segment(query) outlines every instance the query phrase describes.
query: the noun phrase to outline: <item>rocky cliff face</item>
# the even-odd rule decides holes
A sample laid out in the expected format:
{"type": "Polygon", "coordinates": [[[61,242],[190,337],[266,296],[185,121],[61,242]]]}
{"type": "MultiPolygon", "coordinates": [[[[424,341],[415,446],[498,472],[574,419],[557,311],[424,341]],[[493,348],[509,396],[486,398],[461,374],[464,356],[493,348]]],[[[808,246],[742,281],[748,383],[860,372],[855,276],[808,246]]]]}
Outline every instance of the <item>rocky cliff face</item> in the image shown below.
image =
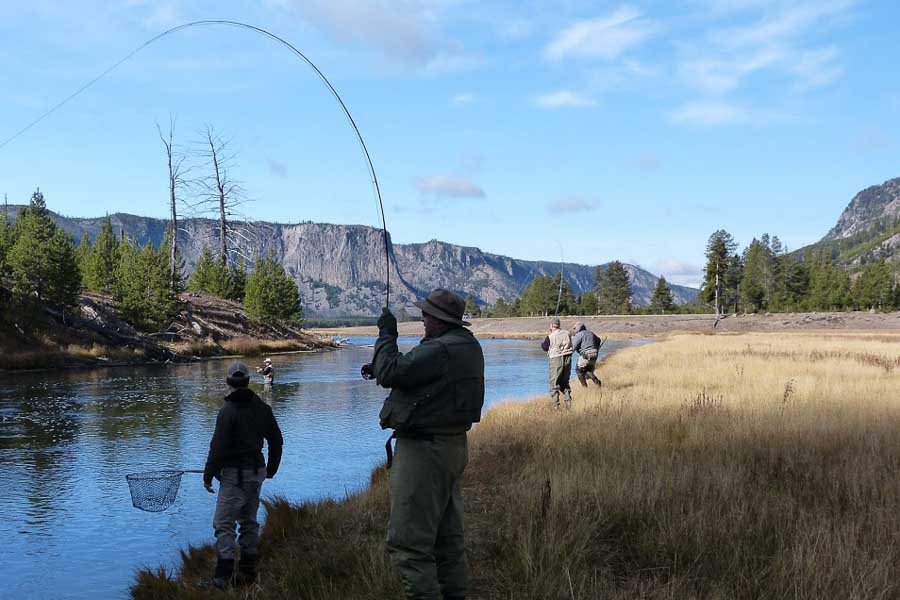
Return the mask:
{"type": "Polygon", "coordinates": [[[858,193],[851,201],[839,218],[837,223],[823,239],[828,240],[843,239],[868,230],[885,220],[892,220],[900,218],[900,177],[885,182],[881,185],[870,187],[858,193]]]}
{"type": "MultiPolygon", "coordinates": [[[[384,238],[381,230],[366,226],[307,223],[296,224],[253,223],[245,233],[250,240],[245,250],[248,255],[272,252],[298,284],[306,314],[328,316],[375,315],[383,303],[386,266],[384,238]]],[[[405,306],[422,297],[435,287],[445,287],[473,297],[482,304],[491,304],[501,297],[508,300],[516,298],[535,275],[557,275],[561,266],[559,262],[527,261],[483,252],[479,249],[435,241],[419,244],[390,244],[393,258],[390,268],[392,306],[405,306]]],[[[187,219],[179,223],[178,242],[186,263],[186,275],[191,272],[205,246],[218,248],[217,222],[206,219],[187,219]]],[[[148,242],[158,245],[164,237],[167,221],[118,213],[110,216],[113,228],[142,245],[148,242]]],[[[633,302],[637,305],[648,305],[658,277],[635,266],[626,265],[633,287],[633,302]]],[[[55,216],[56,220],[77,242],[85,232],[92,240],[99,232],[104,219],[55,216]]],[[[593,266],[564,263],[562,269],[571,288],[577,295],[593,287],[593,266]]],[[[698,290],[672,285],[673,296],[678,303],[692,302],[698,290]]],[[[11,216],[15,216],[20,207],[9,206],[11,216]]]]}
{"type": "Polygon", "coordinates": [[[877,186],[870,187],[856,194],[840,216],[836,224],[822,240],[795,252],[802,257],[809,251],[822,252],[836,259],[837,264],[854,270],[867,263],[883,259],[896,265],[900,265],[900,178],[895,178],[877,186]]]}

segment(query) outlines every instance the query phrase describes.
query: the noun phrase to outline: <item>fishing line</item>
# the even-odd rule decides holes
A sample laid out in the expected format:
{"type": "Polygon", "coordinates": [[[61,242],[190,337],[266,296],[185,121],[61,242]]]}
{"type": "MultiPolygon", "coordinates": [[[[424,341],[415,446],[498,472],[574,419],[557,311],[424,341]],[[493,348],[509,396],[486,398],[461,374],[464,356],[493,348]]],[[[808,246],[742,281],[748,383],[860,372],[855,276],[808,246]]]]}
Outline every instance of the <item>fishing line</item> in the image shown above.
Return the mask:
{"type": "Polygon", "coordinates": [[[374,166],[370,154],[359,129],[349,110],[338,92],[320,69],[302,52],[284,39],[260,27],[236,21],[222,20],[202,20],[187,23],[174,27],[157,35],[132,51],[49,109],[11,136],[0,143],[0,150],[41,122],[151,44],[169,35],[191,27],[214,26],[224,26],[244,29],[258,33],[283,45],[311,68],[328,89],[339,104],[355,133],[366,162],[377,200],[381,219],[385,249],[386,268],[385,275],[385,306],[389,308],[390,290],[390,257],[389,236],[386,226],[385,213],[380,188],[374,166]]]}
{"type": "Polygon", "coordinates": [[[563,286],[563,279],[564,259],[562,243],[558,242],[560,249],[561,256],[560,269],[560,281],[559,285],[558,298],[555,312],[555,316],[559,316],[559,310],[562,296],[563,286]]]}

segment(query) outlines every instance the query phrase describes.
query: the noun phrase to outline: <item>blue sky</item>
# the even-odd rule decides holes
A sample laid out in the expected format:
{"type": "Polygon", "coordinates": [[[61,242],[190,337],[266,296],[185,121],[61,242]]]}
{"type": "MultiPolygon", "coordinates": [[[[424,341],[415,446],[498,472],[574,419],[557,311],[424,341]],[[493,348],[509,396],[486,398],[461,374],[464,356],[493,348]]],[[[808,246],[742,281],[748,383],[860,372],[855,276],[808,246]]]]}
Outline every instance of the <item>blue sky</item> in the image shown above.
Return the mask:
{"type": "MultiPolygon", "coordinates": [[[[296,45],[326,73],[343,97],[365,137],[381,183],[389,229],[397,243],[439,239],[521,258],[559,260],[561,245],[566,260],[591,264],[617,259],[638,264],[677,283],[697,285],[707,236],[719,227],[729,230],[742,245],[768,231],[794,249],[821,238],[857,191],[900,175],[900,81],[897,77],[899,3],[868,0],[674,0],[666,2],[481,2],[465,0],[274,0],[221,2],[177,0],[59,1],[0,3],[0,141],[5,139],[152,36],[185,21],[230,18],[267,28],[296,45]]],[[[191,148],[207,123],[230,140],[237,159],[232,171],[254,201],[243,209],[255,219],[379,224],[373,193],[359,147],[338,106],[308,68],[264,37],[226,27],[183,30],[151,45],[60,110],[0,150],[0,191],[18,204],[39,185],[53,210],[76,217],[119,211],[165,217],[167,197],[165,159],[155,126],[176,117],[176,142],[191,148]]]]}

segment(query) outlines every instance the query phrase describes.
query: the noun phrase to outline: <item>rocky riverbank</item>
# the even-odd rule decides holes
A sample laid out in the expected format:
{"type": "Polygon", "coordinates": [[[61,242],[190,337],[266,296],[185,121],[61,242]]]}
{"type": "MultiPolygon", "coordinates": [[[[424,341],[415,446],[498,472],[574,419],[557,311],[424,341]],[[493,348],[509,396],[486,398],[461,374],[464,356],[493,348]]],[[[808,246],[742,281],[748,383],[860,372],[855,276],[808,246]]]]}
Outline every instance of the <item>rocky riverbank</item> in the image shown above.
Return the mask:
{"type": "Polygon", "coordinates": [[[86,292],[80,297],[78,309],[67,314],[47,307],[35,306],[15,314],[6,314],[0,322],[0,371],[12,371],[33,369],[128,365],[168,362],[188,362],[214,357],[297,351],[317,351],[336,347],[333,339],[328,335],[310,333],[297,325],[283,323],[270,325],[256,323],[249,319],[240,303],[205,295],[182,294],[180,311],[165,330],[151,333],[142,332],[122,318],[108,296],[86,292]]]}

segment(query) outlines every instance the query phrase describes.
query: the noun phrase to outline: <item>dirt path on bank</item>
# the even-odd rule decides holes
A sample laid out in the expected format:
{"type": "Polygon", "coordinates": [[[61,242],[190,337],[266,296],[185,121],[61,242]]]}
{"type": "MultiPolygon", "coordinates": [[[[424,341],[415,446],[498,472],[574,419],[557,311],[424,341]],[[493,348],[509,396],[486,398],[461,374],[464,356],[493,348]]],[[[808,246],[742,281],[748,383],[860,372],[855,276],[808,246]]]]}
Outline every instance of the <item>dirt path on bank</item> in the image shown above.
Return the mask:
{"type": "MultiPolygon", "coordinates": [[[[887,313],[851,312],[819,313],[814,312],[755,315],[729,316],[720,320],[716,327],[713,315],[662,315],[575,317],[561,317],[563,327],[570,328],[579,320],[596,333],[615,338],[653,337],[673,333],[734,333],[790,331],[809,332],[833,331],[850,332],[900,332],[900,312],[887,313]]],[[[530,318],[473,319],[471,329],[479,338],[538,338],[546,334],[549,317],[530,318]]],[[[377,327],[349,327],[315,330],[319,333],[335,336],[377,336],[377,327]]],[[[399,324],[400,334],[406,336],[419,336],[423,334],[422,324],[417,322],[399,324]]]]}

